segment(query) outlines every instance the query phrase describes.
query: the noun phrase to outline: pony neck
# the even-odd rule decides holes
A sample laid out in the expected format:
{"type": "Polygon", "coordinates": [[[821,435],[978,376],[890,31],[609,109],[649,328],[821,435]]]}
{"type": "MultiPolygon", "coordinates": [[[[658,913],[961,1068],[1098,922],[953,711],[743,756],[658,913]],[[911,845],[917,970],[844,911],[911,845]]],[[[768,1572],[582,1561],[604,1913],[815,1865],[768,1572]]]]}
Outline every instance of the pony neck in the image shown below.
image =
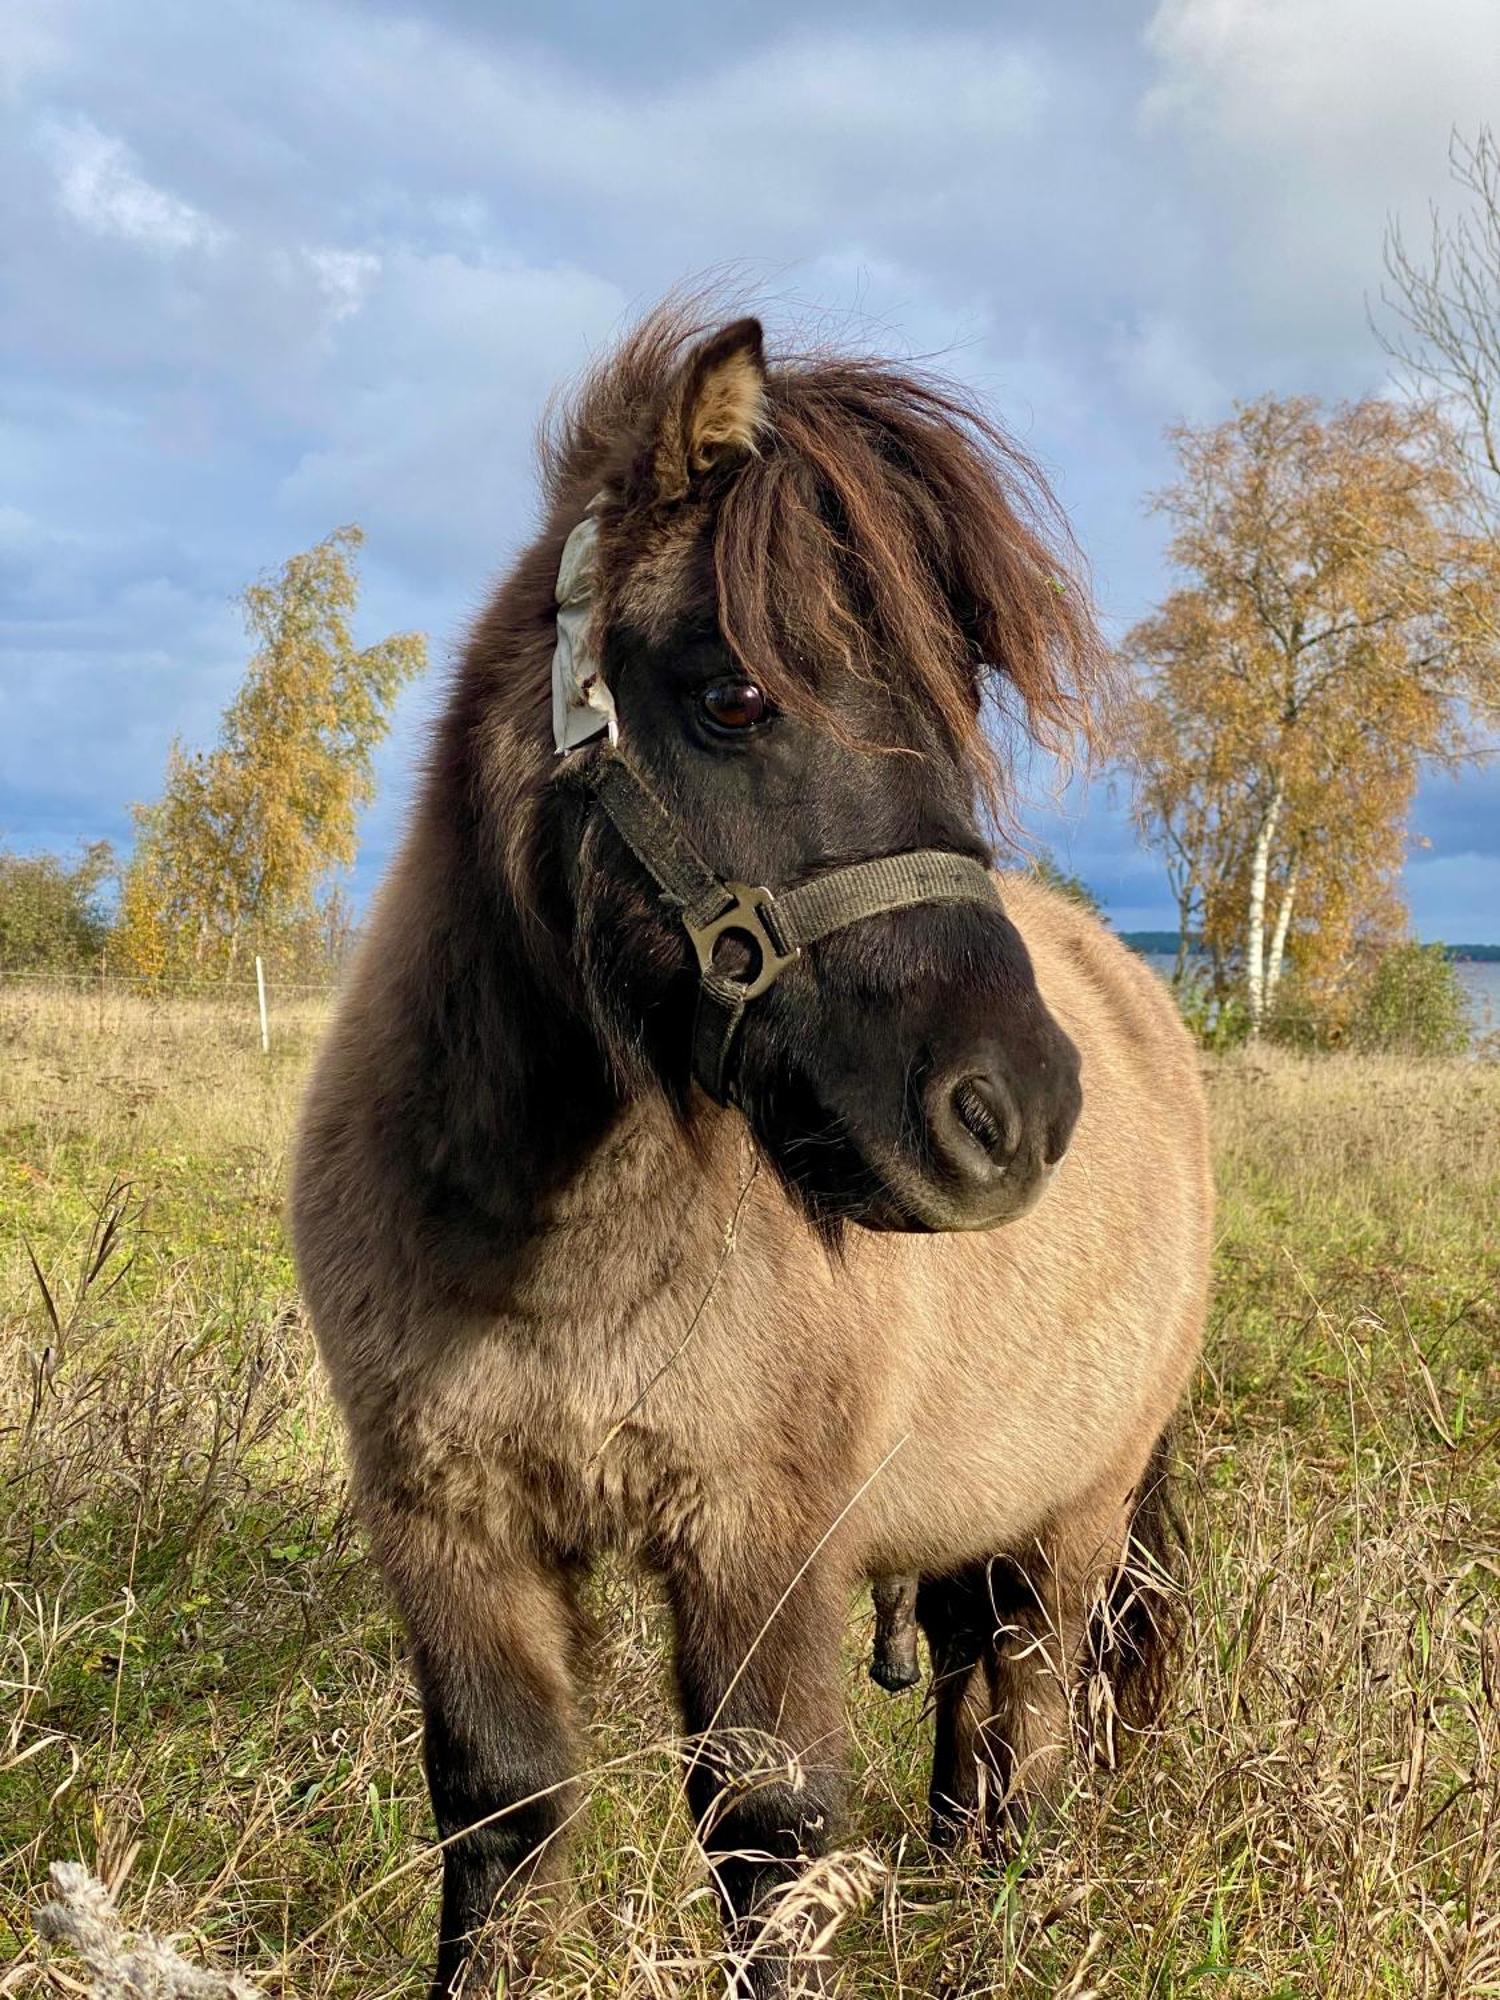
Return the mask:
{"type": "Polygon", "coordinates": [[[566,960],[542,940],[505,888],[449,843],[405,884],[403,914],[421,914],[420,932],[403,951],[408,982],[386,1019],[402,1021],[400,1057],[419,1137],[413,1162],[424,1238],[456,1289],[478,1303],[498,1305],[511,1296],[548,1241],[575,1257],[588,1255],[588,1239],[625,1233],[668,1254],[692,1235],[703,1210],[704,1173],[739,1123],[737,1115],[708,1111],[688,1129],[659,1087],[622,1082],[607,1057],[579,996],[569,989],[566,960]]]}

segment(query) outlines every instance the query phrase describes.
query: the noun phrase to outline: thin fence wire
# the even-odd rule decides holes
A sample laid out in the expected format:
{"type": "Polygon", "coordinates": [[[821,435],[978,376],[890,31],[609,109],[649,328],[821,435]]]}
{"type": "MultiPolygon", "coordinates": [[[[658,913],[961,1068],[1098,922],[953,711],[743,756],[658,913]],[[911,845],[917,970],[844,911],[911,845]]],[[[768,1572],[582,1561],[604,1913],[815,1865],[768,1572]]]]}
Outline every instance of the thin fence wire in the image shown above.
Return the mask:
{"type": "MultiPolygon", "coordinates": [[[[91,993],[115,993],[167,997],[182,996],[243,1002],[253,1009],[259,1006],[254,968],[244,975],[201,980],[120,973],[41,970],[0,967],[0,986],[27,985],[91,993]]],[[[339,991],[337,979],[318,982],[282,980],[270,971],[266,974],[267,998],[331,998],[339,991]]]]}
{"type": "MultiPolygon", "coordinates": [[[[69,991],[96,997],[133,997],[164,1000],[183,998],[224,1003],[256,1012],[260,1006],[253,963],[242,973],[205,979],[131,974],[106,968],[89,971],[0,967],[0,991],[10,988],[69,991]]],[[[1266,1026],[1266,1041],[1308,1046],[1335,1047],[1348,1039],[1343,1024],[1321,1016],[1277,1011],[1266,1026]]],[[[1495,1002],[1489,995],[1469,990],[1465,996],[1471,1054],[1500,1059],[1495,1002]]],[[[267,1000],[273,1017],[278,1004],[288,1001],[332,1001],[340,989],[336,976],[320,980],[284,980],[268,969],[266,976],[267,1000]]],[[[1420,1022],[1413,1018],[1410,1040],[1418,1043],[1420,1022]]],[[[1203,1038],[1212,1046],[1212,1032],[1203,1038]]]]}

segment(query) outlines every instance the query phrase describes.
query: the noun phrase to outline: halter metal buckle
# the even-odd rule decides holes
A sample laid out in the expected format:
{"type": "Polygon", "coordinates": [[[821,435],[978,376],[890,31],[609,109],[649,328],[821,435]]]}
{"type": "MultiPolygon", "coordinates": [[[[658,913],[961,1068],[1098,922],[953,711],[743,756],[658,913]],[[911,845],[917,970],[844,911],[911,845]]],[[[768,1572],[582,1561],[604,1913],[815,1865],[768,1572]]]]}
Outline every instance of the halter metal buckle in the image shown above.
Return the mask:
{"type": "Polygon", "coordinates": [[[729,881],[723,887],[733,900],[727,908],[706,923],[697,925],[685,917],[684,923],[697,955],[701,976],[732,988],[737,998],[744,1002],[763,993],[800,954],[800,948],[785,949],[776,932],[774,895],[768,888],[729,881]],[[745,975],[726,972],[715,965],[714,956],[720,939],[730,935],[747,939],[755,955],[745,975]]]}

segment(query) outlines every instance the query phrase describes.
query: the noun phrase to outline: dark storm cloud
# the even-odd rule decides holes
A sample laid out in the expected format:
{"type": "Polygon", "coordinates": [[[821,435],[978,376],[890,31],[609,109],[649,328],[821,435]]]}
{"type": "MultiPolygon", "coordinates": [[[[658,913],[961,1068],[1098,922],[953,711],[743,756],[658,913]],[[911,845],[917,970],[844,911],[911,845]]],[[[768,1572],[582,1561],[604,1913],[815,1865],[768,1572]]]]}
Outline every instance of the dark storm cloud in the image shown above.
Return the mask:
{"type": "MultiPolygon", "coordinates": [[[[0,338],[6,489],[0,497],[0,839],[123,831],[126,801],[153,792],[170,735],[206,736],[243,658],[233,594],[257,571],[349,517],[367,526],[368,626],[422,625],[440,658],[531,521],[530,433],[542,399],[638,307],[684,276],[732,263],[777,319],[937,359],[984,391],[1058,477],[1114,624],[1136,617],[1160,587],[1158,530],[1140,500],[1166,473],[1160,428],[1267,388],[1358,394],[1380,382],[1383,362],[1364,320],[1386,212],[1441,192],[1447,128],[1485,113],[1500,39],[1490,0],[1167,1],[1154,10],[1110,4],[953,5],[922,17],[896,0],[703,7],[676,0],[361,5],[61,3],[12,8],[0,61],[0,338]]],[[[1084,810],[1035,812],[1036,829],[1134,920],[1167,921],[1159,874],[1097,787],[1084,810]]],[[[1493,885],[1497,797],[1472,779],[1456,794],[1469,824],[1439,806],[1410,877],[1418,911],[1493,885]]],[[[367,832],[362,882],[389,848],[426,692],[410,698],[367,832]]]]}

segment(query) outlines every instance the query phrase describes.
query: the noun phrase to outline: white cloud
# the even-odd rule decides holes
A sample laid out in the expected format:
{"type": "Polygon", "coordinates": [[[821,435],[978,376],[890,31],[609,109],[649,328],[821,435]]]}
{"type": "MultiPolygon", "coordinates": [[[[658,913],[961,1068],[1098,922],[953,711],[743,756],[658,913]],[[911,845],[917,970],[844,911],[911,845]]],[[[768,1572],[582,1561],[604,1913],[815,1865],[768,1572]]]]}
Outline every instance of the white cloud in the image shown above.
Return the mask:
{"type": "Polygon", "coordinates": [[[1491,119],[1500,96],[1500,8],[1491,0],[1161,0],[1144,37],[1160,68],[1141,105],[1141,133],[1184,176],[1185,209],[1198,208],[1208,324],[1216,348],[1251,347],[1284,377],[1301,367],[1306,387],[1319,369],[1344,371],[1346,389],[1375,387],[1384,365],[1365,323],[1365,301],[1379,291],[1384,230],[1394,212],[1416,217],[1443,188],[1449,132],[1491,119]],[[1349,370],[1362,364],[1363,380],[1348,381],[1349,370]]]}
{"type": "Polygon", "coordinates": [[[1178,318],[1156,311],[1146,311],[1131,326],[1118,333],[1111,349],[1123,385],[1161,420],[1203,422],[1223,412],[1228,399],[1221,377],[1206,362],[1194,332],[1178,318]]]}
{"type": "Polygon", "coordinates": [[[336,324],[358,312],[381,269],[381,258],[373,252],[346,249],[314,248],[303,253],[328,304],[330,322],[336,324]]]}
{"type": "Polygon", "coordinates": [[[115,236],[164,256],[192,249],[214,249],[225,241],[225,232],[191,204],[149,182],[134,167],[128,147],[84,118],[52,125],[50,137],[57,170],[59,204],[71,218],[100,236],[115,236]]]}
{"type": "MultiPolygon", "coordinates": [[[[368,212],[405,208],[417,186],[475,216],[522,222],[576,204],[583,234],[624,227],[629,238],[680,247],[691,234],[693,259],[717,263],[743,254],[800,255],[859,237],[862,223],[948,234],[976,212],[1036,201],[1027,150],[1057,113],[1057,80],[1035,44],[991,30],[806,27],[748,55],[728,39],[718,60],[687,75],[666,60],[647,78],[587,73],[572,60],[563,32],[551,48],[535,39],[483,44],[417,14],[361,16],[357,30],[341,8],[264,0],[240,58],[222,80],[222,111],[232,133],[271,103],[277,127],[297,132],[297,145],[255,160],[286,206],[302,205],[321,187],[348,181],[351,162],[378,161],[379,171],[347,186],[346,199],[368,212]]],[[[208,137],[191,107],[171,106],[167,117],[180,142],[208,137]]],[[[226,182],[219,195],[226,214],[244,197],[226,182]]]]}
{"type": "Polygon", "coordinates": [[[847,231],[855,219],[877,213],[886,225],[922,220],[942,228],[955,197],[964,210],[996,165],[1036,133],[1050,102],[1049,82],[1035,56],[997,38],[932,29],[919,33],[805,36],[636,102],[619,99],[573,108],[569,94],[536,102],[536,113],[565,144],[552,150],[553,172],[586,176],[593,185],[631,191],[702,216],[706,196],[718,204],[723,225],[732,233],[753,215],[758,233],[770,225],[847,231]]]}
{"type": "Polygon", "coordinates": [[[1343,179],[1359,165],[1374,169],[1382,181],[1411,172],[1423,176],[1430,137],[1454,124],[1491,117],[1500,85],[1500,14],[1488,0],[1243,0],[1161,0],[1147,30],[1147,41],[1163,64],[1163,74],[1147,98],[1148,116],[1185,118],[1239,148],[1278,155],[1290,144],[1301,158],[1320,158],[1343,179]]]}
{"type": "Polygon", "coordinates": [[[530,443],[549,391],[624,323],[628,308],[622,291],[595,275],[572,267],[540,268],[518,261],[470,261],[448,251],[427,257],[403,248],[387,256],[360,318],[344,326],[327,374],[309,386],[308,399],[320,405],[315,437],[282,482],[276,500],[301,534],[322,533],[330,521],[357,518],[378,538],[387,560],[397,559],[414,572],[449,576],[474,592],[533,515],[535,487],[530,443]]]}

